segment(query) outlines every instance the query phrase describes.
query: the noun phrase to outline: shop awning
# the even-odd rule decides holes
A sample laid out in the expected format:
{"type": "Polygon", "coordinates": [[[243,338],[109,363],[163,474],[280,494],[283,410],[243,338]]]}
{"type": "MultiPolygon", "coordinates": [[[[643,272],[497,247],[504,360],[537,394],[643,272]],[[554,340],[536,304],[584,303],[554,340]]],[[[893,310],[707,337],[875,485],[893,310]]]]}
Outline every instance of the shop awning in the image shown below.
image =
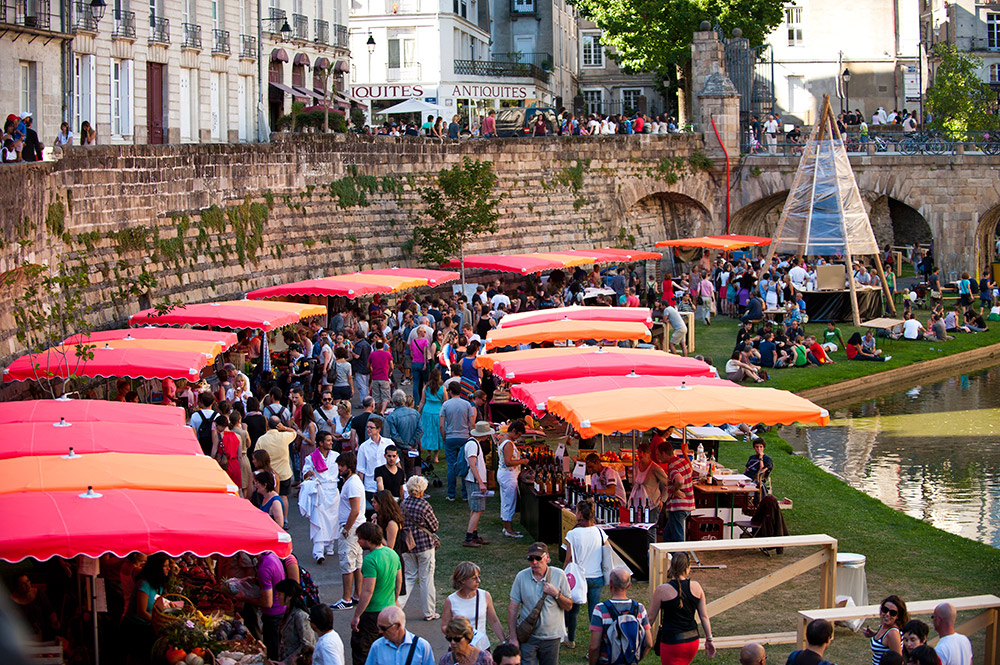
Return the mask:
{"type": "Polygon", "coordinates": [[[390,269],[380,269],[361,271],[355,274],[362,275],[385,275],[417,278],[426,280],[428,286],[435,286],[460,279],[460,273],[453,271],[447,271],[424,269],[388,268],[390,269]]]}
{"type": "Polygon", "coordinates": [[[344,74],[349,73],[350,69],[349,65],[347,61],[341,60],[337,60],[334,71],[336,73],[340,73],[344,74]]]}
{"type": "Polygon", "coordinates": [[[586,265],[594,263],[591,257],[587,256],[561,253],[555,252],[549,252],[547,253],[536,253],[525,255],[535,258],[556,261],[561,263],[564,268],[586,265]]]}
{"type": "Polygon", "coordinates": [[[497,377],[510,383],[556,380],[592,376],[620,376],[632,373],[643,375],[668,376],[695,376],[714,377],[714,371],[711,366],[694,358],[673,355],[660,351],[653,354],[627,354],[615,353],[611,346],[593,353],[530,359],[494,361],[493,372],[497,377]]]}
{"type": "Polygon", "coordinates": [[[547,402],[547,410],[572,425],[583,437],[635,430],[663,429],[677,427],[749,423],[747,424],[786,425],[794,423],[825,425],[829,422],[829,412],[813,403],[790,392],[769,388],[756,388],[736,386],[687,386],[682,387],[625,388],[550,398],[547,402]]]}
{"type": "Polygon", "coordinates": [[[242,551],[253,554],[271,551],[284,558],[292,551],[291,537],[277,526],[271,518],[245,500],[225,493],[183,492],[104,489],[94,487],[95,498],[82,498],[79,492],[25,492],[4,496],[4,510],[0,512],[0,559],[14,563],[29,557],[45,560],[55,556],[71,559],[82,554],[95,559],[108,552],[122,558],[133,552],[153,553],[161,551],[175,557],[189,552],[200,558],[215,555],[230,556],[242,551]]]}
{"type": "Polygon", "coordinates": [[[410,269],[382,269],[356,272],[285,284],[254,290],[247,294],[247,298],[256,302],[266,298],[277,298],[291,296],[344,296],[352,298],[374,294],[389,294],[413,288],[447,282],[459,278],[457,273],[449,271],[410,269]]]}
{"type": "Polygon", "coordinates": [[[310,59],[308,55],[304,53],[298,53],[294,56],[293,63],[295,65],[300,65],[309,66],[310,62],[310,59]]]}
{"type": "Polygon", "coordinates": [[[166,425],[141,422],[85,422],[66,419],[69,426],[58,426],[59,421],[45,422],[12,423],[0,426],[0,460],[14,457],[68,454],[71,447],[76,455],[111,452],[140,453],[152,455],[203,455],[193,429],[183,425],[166,425]]]}
{"type": "Polygon", "coordinates": [[[50,492],[69,491],[84,492],[90,486],[106,489],[145,489],[169,492],[201,492],[238,494],[239,489],[214,459],[206,456],[184,455],[153,455],[142,453],[98,453],[94,454],[77,454],[71,458],[64,455],[19,457],[0,460],[0,494],[5,495],[22,492],[50,492]]]}
{"type": "Polygon", "coordinates": [[[129,320],[130,325],[179,326],[188,325],[234,329],[247,328],[259,329],[267,331],[296,323],[307,318],[326,314],[326,308],[320,305],[277,302],[263,302],[255,300],[240,300],[182,305],[162,315],[154,309],[144,310],[132,315],[129,320]]]}
{"type": "Polygon", "coordinates": [[[278,82],[269,82],[270,89],[275,90],[282,93],[287,94],[294,96],[303,96],[298,92],[290,87],[278,82]]]}
{"type": "Polygon", "coordinates": [[[726,251],[753,246],[770,245],[772,239],[764,237],[731,234],[718,236],[705,236],[661,241],[656,243],[655,247],[690,247],[721,250],[726,251]]]}
{"type": "Polygon", "coordinates": [[[328,68],[330,64],[330,60],[325,57],[319,57],[316,61],[313,66],[314,70],[324,70],[328,68]]]}
{"type": "Polygon", "coordinates": [[[79,343],[92,344],[99,342],[134,339],[139,340],[183,340],[209,342],[215,342],[221,345],[223,351],[235,346],[238,341],[237,334],[228,332],[156,327],[132,328],[98,331],[71,336],[64,341],[63,345],[74,345],[79,343]]]}
{"type": "MultiPolygon", "coordinates": [[[[564,263],[549,259],[542,259],[528,255],[509,255],[497,254],[495,255],[472,255],[465,257],[464,264],[465,268],[504,272],[512,272],[522,274],[529,274],[564,268],[564,263]]],[[[462,262],[458,259],[452,259],[441,267],[456,268],[461,268],[462,262]]]]}
{"type": "Polygon", "coordinates": [[[600,351],[625,355],[662,355],[663,351],[656,349],[623,348],[615,346],[602,347],[592,346],[574,346],[572,347],[548,347],[478,355],[474,362],[475,367],[489,370],[493,369],[495,363],[504,361],[525,360],[534,360],[551,357],[564,357],[596,353],[600,351]]]}
{"type": "Polygon", "coordinates": [[[569,379],[516,384],[510,387],[510,395],[539,417],[545,415],[547,403],[551,398],[623,388],[673,387],[683,385],[733,385],[728,380],[711,377],[673,376],[624,375],[624,376],[593,376],[569,379]]]}
{"type": "Polygon", "coordinates": [[[311,98],[317,100],[324,100],[324,95],[320,93],[315,92],[309,89],[302,86],[292,86],[295,91],[295,95],[299,97],[306,97],[311,98]]]}
{"type": "Polygon", "coordinates": [[[571,250],[561,251],[560,253],[569,255],[584,256],[595,259],[591,263],[613,263],[639,261],[658,259],[662,258],[662,253],[636,250],[629,250],[614,248],[602,248],[604,249],[580,250],[571,250]]]}
{"type": "Polygon", "coordinates": [[[287,53],[284,49],[280,48],[275,48],[270,55],[270,61],[277,61],[286,63],[290,61],[287,53]]]}
{"type": "Polygon", "coordinates": [[[534,323],[492,330],[487,334],[486,349],[532,343],[553,342],[568,340],[608,340],[612,341],[633,340],[651,341],[651,332],[644,322],[613,321],[560,320],[543,323],[534,323]]]}
{"type": "Polygon", "coordinates": [[[0,402],[0,432],[3,425],[18,423],[39,423],[51,425],[64,421],[73,424],[87,422],[127,423],[141,423],[152,425],[184,426],[186,422],[184,410],[179,407],[100,400],[78,399],[49,399],[43,400],[8,402],[0,402]]]}
{"type": "Polygon", "coordinates": [[[39,354],[21,356],[3,370],[3,381],[39,380],[52,377],[66,378],[70,376],[108,378],[113,377],[155,379],[178,379],[197,380],[209,360],[204,353],[142,348],[96,348],[91,351],[93,358],[77,362],[75,346],[51,348],[39,354]]]}
{"type": "Polygon", "coordinates": [[[427,285],[427,281],[424,279],[391,274],[385,275],[355,272],[342,275],[332,276],[323,279],[338,282],[354,282],[379,285],[390,288],[391,292],[395,292],[427,285]]]}
{"type": "Polygon", "coordinates": [[[379,293],[392,293],[391,288],[377,285],[352,282],[339,282],[323,279],[315,279],[261,288],[247,293],[247,298],[255,302],[260,302],[265,299],[295,296],[320,296],[324,297],[345,296],[350,298],[379,293]]]}
{"type": "Polygon", "coordinates": [[[567,320],[638,322],[650,327],[652,322],[650,309],[646,308],[572,306],[540,310],[505,315],[498,324],[498,329],[505,329],[525,325],[567,320]]]}

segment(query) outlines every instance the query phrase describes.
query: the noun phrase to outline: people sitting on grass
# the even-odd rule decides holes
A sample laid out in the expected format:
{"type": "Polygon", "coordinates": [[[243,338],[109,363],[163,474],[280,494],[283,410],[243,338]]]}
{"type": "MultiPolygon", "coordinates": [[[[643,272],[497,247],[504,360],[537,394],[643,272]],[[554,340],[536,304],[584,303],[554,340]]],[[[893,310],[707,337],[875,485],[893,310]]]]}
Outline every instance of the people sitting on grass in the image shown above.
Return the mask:
{"type": "Polygon", "coordinates": [[[924,339],[927,332],[923,325],[917,320],[911,311],[904,314],[904,321],[903,325],[902,338],[908,340],[917,340],[924,339]]]}
{"type": "Polygon", "coordinates": [[[961,322],[962,312],[962,306],[957,304],[956,304],[954,308],[948,311],[944,318],[945,328],[948,333],[953,333],[957,332],[968,333],[973,332],[961,322]]]}
{"type": "Polygon", "coordinates": [[[805,337],[800,334],[796,336],[792,349],[792,361],[790,366],[799,367],[818,366],[819,362],[808,350],[805,343],[805,337]]]}
{"type": "Polygon", "coordinates": [[[884,357],[867,351],[863,348],[863,341],[860,332],[855,332],[849,339],[845,348],[848,360],[859,360],[881,362],[891,359],[891,356],[884,357]]]}
{"type": "Polygon", "coordinates": [[[973,332],[984,332],[988,330],[986,322],[980,313],[976,311],[974,307],[969,307],[964,314],[964,321],[967,328],[973,332]]]}
{"type": "Polygon", "coordinates": [[[1000,302],[992,306],[990,310],[990,314],[987,316],[987,320],[992,321],[1000,321],[1000,302]]]}
{"type": "Polygon", "coordinates": [[[839,348],[846,346],[840,330],[833,321],[828,321],[826,330],[823,333],[823,340],[822,347],[826,352],[831,353],[838,351],[839,348]],[[840,346],[838,348],[838,341],[840,346]]]}
{"type": "Polygon", "coordinates": [[[805,338],[805,345],[810,355],[814,360],[813,362],[818,365],[829,364],[835,364],[833,360],[826,352],[822,345],[819,344],[815,336],[810,335],[805,338]]]}
{"type": "Polygon", "coordinates": [[[882,350],[878,349],[877,346],[874,334],[874,330],[869,328],[865,333],[862,339],[862,347],[864,351],[873,355],[882,355],[882,350]]]}
{"type": "Polygon", "coordinates": [[[760,384],[765,381],[758,373],[758,369],[751,365],[741,360],[741,351],[734,351],[729,361],[727,361],[725,369],[727,379],[736,383],[741,383],[745,380],[750,379],[760,384]]]}
{"type": "Polygon", "coordinates": [[[929,329],[931,333],[929,336],[925,336],[925,339],[932,341],[945,341],[952,340],[955,338],[947,334],[947,329],[942,316],[937,313],[933,313],[931,316],[929,329]]]}
{"type": "Polygon", "coordinates": [[[760,363],[761,367],[772,369],[785,367],[789,362],[789,355],[785,350],[778,347],[775,342],[775,336],[773,332],[769,331],[764,334],[764,338],[759,344],[760,363]]]}

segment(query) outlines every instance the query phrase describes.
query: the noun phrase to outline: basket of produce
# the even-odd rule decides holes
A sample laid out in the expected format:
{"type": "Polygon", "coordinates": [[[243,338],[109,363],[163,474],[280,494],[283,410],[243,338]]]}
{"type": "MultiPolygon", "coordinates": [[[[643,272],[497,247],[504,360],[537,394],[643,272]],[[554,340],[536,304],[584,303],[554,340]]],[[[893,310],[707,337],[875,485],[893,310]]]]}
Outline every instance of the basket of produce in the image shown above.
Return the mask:
{"type": "Polygon", "coordinates": [[[183,621],[195,611],[195,607],[191,600],[180,594],[167,593],[160,597],[168,603],[157,602],[154,607],[152,615],[152,624],[157,633],[161,632],[172,624],[183,621]],[[182,603],[179,607],[177,602],[182,603]]]}

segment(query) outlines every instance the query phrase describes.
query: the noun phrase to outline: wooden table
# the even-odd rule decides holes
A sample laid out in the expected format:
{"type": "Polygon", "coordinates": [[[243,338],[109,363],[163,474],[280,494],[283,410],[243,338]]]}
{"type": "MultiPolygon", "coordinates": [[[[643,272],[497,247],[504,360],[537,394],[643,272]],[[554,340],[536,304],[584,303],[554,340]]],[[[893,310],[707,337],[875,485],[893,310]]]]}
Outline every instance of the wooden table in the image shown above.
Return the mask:
{"type": "Polygon", "coordinates": [[[735,516],[736,507],[746,507],[746,501],[749,496],[758,492],[758,487],[743,487],[717,484],[709,485],[702,483],[694,483],[694,489],[697,503],[697,496],[700,492],[704,496],[714,498],[714,516],[718,517],[720,498],[728,495],[730,499],[730,512],[729,521],[723,524],[730,527],[730,539],[734,538],[735,516]],[[736,506],[738,497],[740,501],[740,506],[736,506]]]}
{"type": "MultiPolygon", "coordinates": [[[[669,340],[672,333],[672,329],[667,318],[665,316],[663,321],[654,321],[652,330],[654,341],[661,334],[663,335],[660,344],[661,350],[669,352],[669,340]],[[662,333],[658,328],[662,325],[662,333]]],[[[695,316],[694,312],[678,312],[684,320],[687,330],[687,339],[686,339],[689,355],[693,355],[695,347],[695,327],[694,329],[695,316]]]]}
{"type": "MultiPolygon", "coordinates": [[[[648,579],[649,571],[649,561],[648,550],[650,542],[649,529],[652,525],[623,525],[619,524],[611,525],[601,524],[597,525],[606,535],[613,550],[628,566],[632,572],[634,581],[644,581],[648,579]]],[[[566,535],[569,531],[577,526],[576,514],[561,504],[555,504],[559,509],[562,516],[562,539],[565,540],[566,535]]],[[[561,549],[560,556],[564,561],[564,553],[561,549]]]]}
{"type": "MultiPolygon", "coordinates": [[[[884,330],[891,333],[892,329],[898,326],[902,326],[905,322],[904,320],[885,317],[881,317],[862,322],[861,327],[884,330]]],[[[890,333],[888,336],[891,341],[893,339],[890,333]]],[[[903,331],[901,327],[900,332],[903,331]]]]}

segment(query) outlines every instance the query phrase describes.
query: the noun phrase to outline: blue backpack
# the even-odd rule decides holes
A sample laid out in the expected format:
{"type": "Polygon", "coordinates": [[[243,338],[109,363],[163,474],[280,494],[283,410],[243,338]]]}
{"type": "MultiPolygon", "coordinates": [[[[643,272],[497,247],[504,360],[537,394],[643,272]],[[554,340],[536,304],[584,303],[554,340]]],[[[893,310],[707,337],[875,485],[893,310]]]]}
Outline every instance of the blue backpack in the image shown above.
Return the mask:
{"type": "Polygon", "coordinates": [[[631,601],[631,605],[628,611],[620,614],[615,608],[612,600],[602,603],[607,610],[612,622],[605,632],[604,638],[607,644],[608,660],[608,665],[636,665],[639,661],[644,634],[638,615],[640,605],[635,601],[631,601]]]}

